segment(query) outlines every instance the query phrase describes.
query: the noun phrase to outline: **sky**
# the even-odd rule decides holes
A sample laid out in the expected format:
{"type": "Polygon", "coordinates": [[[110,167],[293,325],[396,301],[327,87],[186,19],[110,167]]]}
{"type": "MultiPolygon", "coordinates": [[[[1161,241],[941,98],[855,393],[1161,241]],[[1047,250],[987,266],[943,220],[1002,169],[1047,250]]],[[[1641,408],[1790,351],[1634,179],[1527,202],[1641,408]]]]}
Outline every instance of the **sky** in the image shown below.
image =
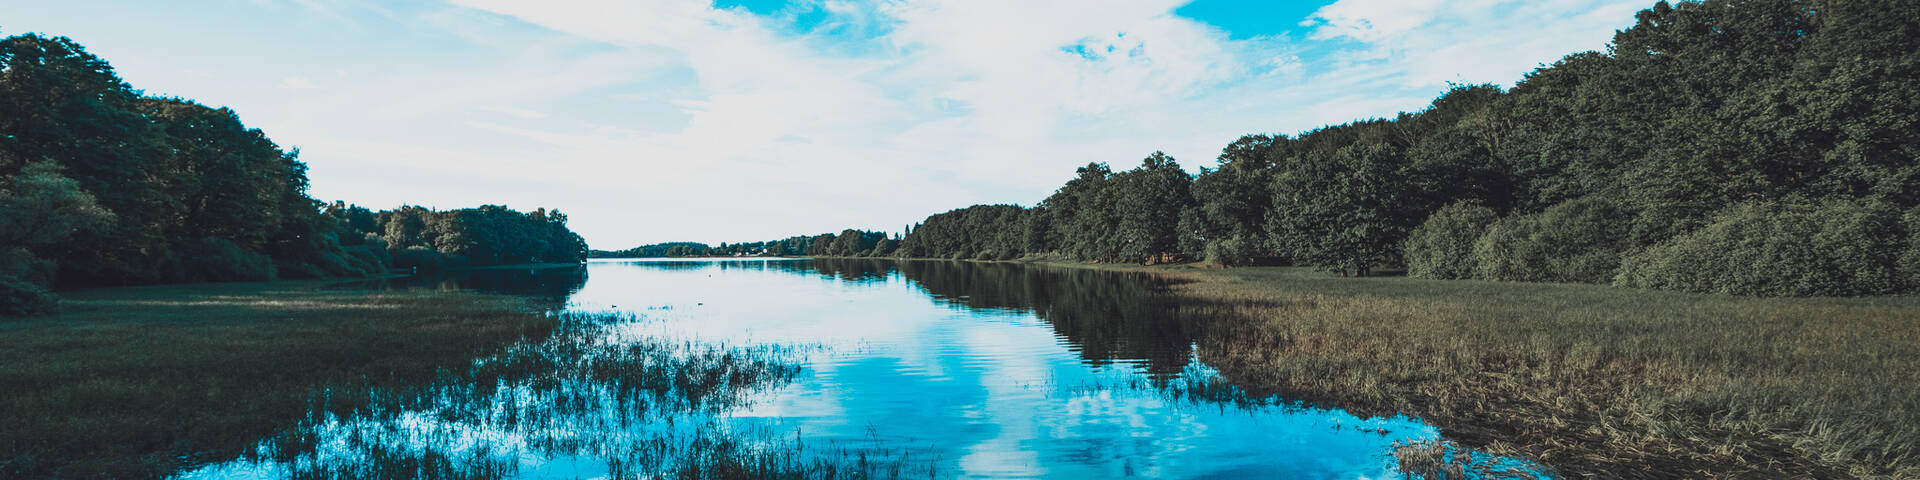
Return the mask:
{"type": "Polygon", "coordinates": [[[1090,161],[1128,170],[1154,151],[1166,151],[1190,171],[1212,166],[1221,148],[1245,133],[1296,134],[1316,127],[1422,109],[1451,83],[1511,85],[1527,72],[1574,52],[1605,49],[1615,30],[1629,27],[1646,0],[1346,0],[1299,2],[1244,0],[452,0],[287,0],[75,1],[0,4],[0,36],[31,32],[72,37],[144,92],[228,107],[309,164],[313,197],[383,209],[405,204],[447,209],[489,204],[561,210],[594,248],[617,249],[664,241],[739,242],[858,228],[896,232],[930,214],[975,204],[1036,204],[1090,161]]]}

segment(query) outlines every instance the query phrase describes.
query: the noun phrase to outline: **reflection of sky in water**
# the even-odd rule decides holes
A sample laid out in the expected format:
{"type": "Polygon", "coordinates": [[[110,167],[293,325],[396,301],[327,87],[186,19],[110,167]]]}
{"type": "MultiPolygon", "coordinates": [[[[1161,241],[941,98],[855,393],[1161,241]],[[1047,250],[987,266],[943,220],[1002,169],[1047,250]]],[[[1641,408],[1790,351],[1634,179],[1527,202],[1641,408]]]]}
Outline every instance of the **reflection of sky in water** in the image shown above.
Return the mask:
{"type": "Polygon", "coordinates": [[[853,441],[874,434],[934,448],[964,476],[1086,478],[1125,476],[1291,478],[1370,478],[1388,475],[1388,449],[1394,440],[1435,437],[1434,429],[1403,419],[1362,420],[1338,411],[1276,408],[1258,412],[1170,400],[1148,389],[1084,387],[1121,384],[1136,375],[1128,358],[1106,368],[1088,367],[1046,322],[1029,313],[1006,309],[972,310],[937,300],[898,272],[854,283],[805,271],[804,262],[783,265],[754,262],[660,269],[643,262],[597,262],[591,266],[589,283],[572,297],[572,309],[642,310],[665,321],[642,324],[658,333],[740,343],[765,342],[822,344],[828,348],[810,356],[809,371],[791,386],[734,415],[801,430],[808,438],[853,441]]]}
{"type": "MultiPolygon", "coordinates": [[[[752,261],[705,262],[595,261],[588,266],[587,283],[568,299],[568,308],[586,311],[613,310],[640,313],[654,320],[632,325],[633,333],[749,345],[759,344],[816,345],[800,378],[732,413],[732,424],[800,434],[808,443],[882,441],[940,457],[942,470],[962,478],[1011,477],[1098,478],[1129,476],[1188,478],[1381,478],[1394,476],[1388,451],[1396,440],[1435,438],[1436,430],[1408,419],[1359,419],[1340,411],[1273,407],[1255,411],[1170,398],[1149,388],[1134,388],[1151,358],[1088,359],[1074,338],[1045,318],[1065,318],[1068,301],[1028,308],[965,308],[968,291],[933,291],[932,285],[1005,284],[1005,277],[934,278],[950,271],[919,271],[918,276],[888,267],[832,270],[807,261],[752,261]]],[[[524,477],[591,478],[607,474],[606,462],[593,458],[547,458],[521,453],[516,468],[524,477]]],[[[188,476],[219,477],[264,472],[238,464],[207,469],[188,476]]],[[[1177,340],[1151,356],[1191,361],[1191,352],[1177,340]]],[[[457,439],[503,439],[512,435],[472,431],[442,433],[457,439]]],[[[414,416],[408,428],[433,429],[431,416],[414,416]]],[[[1019,287],[1044,294],[1052,287],[1042,282],[1019,287]]],[[[493,446],[495,452],[526,451],[507,442],[493,446]]],[[[1174,370],[1207,373],[1194,362],[1174,370]]],[[[1127,352],[1108,346],[1096,351],[1127,352]]]]}

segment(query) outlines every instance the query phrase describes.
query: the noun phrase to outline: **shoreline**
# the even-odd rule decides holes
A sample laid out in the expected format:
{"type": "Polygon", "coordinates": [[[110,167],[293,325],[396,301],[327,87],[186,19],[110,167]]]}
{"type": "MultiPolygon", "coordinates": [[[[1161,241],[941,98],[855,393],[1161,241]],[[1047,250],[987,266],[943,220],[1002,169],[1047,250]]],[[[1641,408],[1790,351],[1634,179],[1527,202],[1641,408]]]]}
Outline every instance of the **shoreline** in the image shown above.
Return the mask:
{"type": "Polygon", "coordinates": [[[1198,346],[1198,356],[1247,391],[1383,415],[1402,413],[1428,421],[1464,446],[1497,455],[1533,460],[1565,476],[1832,478],[1920,478],[1920,405],[1920,388],[1920,296],[1759,298],[1620,288],[1602,285],[1336,276],[1301,267],[1208,268],[1189,264],[1089,264],[1048,258],[982,262],[1171,275],[1185,280],[1171,290],[1190,303],[1181,314],[1230,318],[1225,332],[1198,346]]]}

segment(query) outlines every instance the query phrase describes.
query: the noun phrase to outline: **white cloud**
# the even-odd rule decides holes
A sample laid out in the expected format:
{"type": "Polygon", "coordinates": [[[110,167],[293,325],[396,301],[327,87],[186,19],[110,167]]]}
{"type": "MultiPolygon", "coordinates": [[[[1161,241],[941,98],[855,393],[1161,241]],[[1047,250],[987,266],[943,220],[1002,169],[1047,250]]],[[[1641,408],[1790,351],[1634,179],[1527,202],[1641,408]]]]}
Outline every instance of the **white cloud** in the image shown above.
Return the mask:
{"type": "Polygon", "coordinates": [[[1605,0],[1339,0],[1320,9],[1295,31],[1250,37],[1171,13],[1186,0],[808,0],[770,15],[714,7],[707,0],[450,0],[445,4],[364,1],[261,0],[201,16],[149,2],[121,6],[130,20],[92,16],[86,7],[52,2],[16,21],[21,26],[76,33],[138,87],[230,106],[285,145],[301,147],[318,197],[384,207],[406,203],[458,208],[483,203],[562,208],[597,248],[668,240],[741,241],[854,227],[895,229],[935,212],[976,203],[1034,203],[1088,162],[1102,161],[1124,170],[1154,150],[1166,150],[1191,168],[1206,165],[1235,136],[1255,132],[1289,132],[1422,107],[1450,81],[1509,83],[1534,66],[1573,51],[1602,48],[1613,29],[1631,24],[1634,3],[1605,0]],[[208,52],[191,46],[241,36],[243,52],[208,52]],[[826,12],[814,29],[795,25],[811,6],[826,12]]]}
{"type": "Polygon", "coordinates": [[[1306,24],[1316,39],[1349,39],[1366,45],[1359,57],[1389,62],[1388,70],[1406,86],[1423,86],[1449,82],[1513,84],[1522,74],[1573,52],[1602,49],[1614,29],[1630,25],[1634,12],[1647,5],[1643,0],[1340,0],[1317,10],[1306,24]]]}
{"type": "MultiPolygon", "coordinates": [[[[1602,47],[1610,30],[1632,18],[1621,2],[1594,8],[1586,2],[1341,0],[1314,13],[1307,38],[1267,37],[1231,41],[1225,31],[1171,13],[1183,0],[1097,1],[910,0],[876,3],[825,2],[830,24],[857,25],[852,36],[796,33],[784,25],[793,12],[764,17],[699,0],[518,2],[505,0],[454,0],[457,4],[617,48],[495,83],[450,88],[388,106],[389,111],[426,112],[485,98],[518,104],[542,91],[559,98],[609,86],[637,71],[685,70],[687,84],[605,95],[673,111],[635,112],[641,116],[677,115],[681,120],[666,128],[612,127],[494,106],[482,108],[528,124],[469,120],[461,125],[536,145],[549,180],[620,192],[642,205],[683,202],[714,216],[681,226],[664,222],[669,216],[628,207],[610,215],[661,227],[644,232],[576,213],[576,223],[595,243],[613,245],[708,234],[734,240],[851,227],[889,228],[941,210],[973,203],[1035,202],[1086,161],[1105,161],[1125,169],[1154,149],[1165,149],[1194,166],[1207,164],[1220,147],[1241,133],[1297,130],[1421,107],[1447,81],[1509,83],[1534,65],[1573,51],[1602,47]]],[[[461,163],[512,164],[511,153],[495,161],[462,157],[461,163]]],[[[441,23],[472,15],[442,15],[441,23]]]]}

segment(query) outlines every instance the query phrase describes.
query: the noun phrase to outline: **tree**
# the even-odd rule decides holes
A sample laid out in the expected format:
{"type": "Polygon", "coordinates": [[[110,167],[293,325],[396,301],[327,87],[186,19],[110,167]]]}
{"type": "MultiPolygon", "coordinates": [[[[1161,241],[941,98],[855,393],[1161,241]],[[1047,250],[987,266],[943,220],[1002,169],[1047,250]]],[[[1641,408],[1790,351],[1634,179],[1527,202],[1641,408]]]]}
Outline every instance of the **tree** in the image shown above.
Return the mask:
{"type": "Polygon", "coordinates": [[[1105,260],[1150,261],[1164,257],[1178,256],[1180,235],[1179,225],[1181,215],[1187,212],[1193,202],[1190,190],[1191,178],[1172,157],[1157,151],[1144,159],[1141,167],[1113,176],[1111,181],[1116,201],[1112,208],[1117,209],[1118,228],[1111,233],[1119,238],[1118,254],[1105,260]]]}
{"type": "Polygon", "coordinates": [[[1303,157],[1298,167],[1276,179],[1268,227],[1271,248],[1282,251],[1297,261],[1339,273],[1366,276],[1376,265],[1400,261],[1400,249],[1410,228],[1410,185],[1405,173],[1406,161],[1395,146],[1376,140],[1343,147],[1331,154],[1311,154],[1303,157]]]}
{"type": "Polygon", "coordinates": [[[115,215],[99,205],[94,196],[82,189],[79,182],[61,175],[60,167],[52,162],[34,162],[26,165],[21,172],[8,178],[0,178],[0,249],[41,247],[61,242],[74,233],[108,226],[114,221],[115,215]]]}

